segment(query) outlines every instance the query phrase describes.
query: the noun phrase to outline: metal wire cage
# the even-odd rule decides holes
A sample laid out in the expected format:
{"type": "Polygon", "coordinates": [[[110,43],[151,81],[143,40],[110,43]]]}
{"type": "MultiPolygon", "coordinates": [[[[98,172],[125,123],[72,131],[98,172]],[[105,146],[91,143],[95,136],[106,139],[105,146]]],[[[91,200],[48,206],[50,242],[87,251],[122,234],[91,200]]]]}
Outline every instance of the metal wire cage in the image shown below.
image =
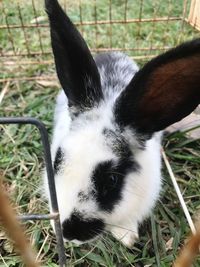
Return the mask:
{"type": "MultiPolygon", "coordinates": [[[[93,53],[97,53],[107,51],[120,51],[125,52],[141,64],[158,54],[186,40],[199,36],[199,16],[197,11],[200,5],[198,0],[181,0],[177,1],[169,0],[165,1],[159,0],[120,0],[116,1],[112,0],[80,0],[78,1],[66,0],[59,1],[72,20],[78,27],[93,53]]],[[[0,105],[7,92],[9,82],[15,83],[28,82],[42,80],[56,80],[54,69],[50,43],[47,17],[44,10],[44,3],[40,0],[2,0],[0,4],[0,88],[3,88],[0,93],[0,105]]],[[[44,136],[45,130],[39,121],[22,119],[1,119],[0,123],[31,123],[38,127],[44,136]]],[[[63,246],[60,233],[58,233],[59,248],[60,254],[60,265],[62,266],[65,260],[63,246]]],[[[46,164],[49,165],[50,173],[52,172],[51,160],[46,152],[46,164]]],[[[48,143],[43,147],[49,151],[48,143]]],[[[51,184],[52,174],[50,174],[50,184],[51,184]]],[[[57,213],[57,203],[54,207],[57,213]]],[[[53,191],[56,191],[53,184],[53,191]]],[[[45,217],[49,219],[53,217],[45,217]]]]}
{"type": "MultiPolygon", "coordinates": [[[[198,36],[198,32],[187,23],[190,22],[195,28],[199,28],[199,16],[197,11],[199,7],[199,0],[183,0],[175,1],[169,0],[165,1],[157,0],[138,0],[134,1],[122,0],[117,1],[109,0],[100,1],[96,0],[91,1],[85,0],[74,1],[68,0],[62,0],[61,4],[75,24],[77,25],[93,52],[99,52],[111,50],[120,51],[124,51],[137,60],[142,62],[175,45],[187,39],[191,39],[198,36]]],[[[53,64],[50,46],[48,24],[47,17],[44,10],[43,1],[37,0],[20,1],[16,0],[12,1],[5,0],[0,2],[0,36],[1,40],[0,47],[0,61],[1,65],[0,78],[1,82],[14,79],[34,79],[37,73],[27,74],[26,70],[30,65],[43,66],[47,71],[47,66],[53,64]]]]}

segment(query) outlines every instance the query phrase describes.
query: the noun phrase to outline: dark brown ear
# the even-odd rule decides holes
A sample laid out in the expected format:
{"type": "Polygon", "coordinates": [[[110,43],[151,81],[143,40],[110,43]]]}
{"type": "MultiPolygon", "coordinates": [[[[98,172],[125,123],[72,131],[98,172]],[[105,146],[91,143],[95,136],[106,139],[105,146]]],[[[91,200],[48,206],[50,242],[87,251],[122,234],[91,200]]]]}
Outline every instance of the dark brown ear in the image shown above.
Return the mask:
{"type": "Polygon", "coordinates": [[[200,38],[183,44],[155,58],[149,62],[135,75],[126,89],[122,92],[117,101],[115,108],[115,114],[116,120],[122,127],[129,126],[133,128],[138,132],[146,135],[162,130],[169,125],[174,123],[191,113],[197,106],[200,102],[200,38]]]}

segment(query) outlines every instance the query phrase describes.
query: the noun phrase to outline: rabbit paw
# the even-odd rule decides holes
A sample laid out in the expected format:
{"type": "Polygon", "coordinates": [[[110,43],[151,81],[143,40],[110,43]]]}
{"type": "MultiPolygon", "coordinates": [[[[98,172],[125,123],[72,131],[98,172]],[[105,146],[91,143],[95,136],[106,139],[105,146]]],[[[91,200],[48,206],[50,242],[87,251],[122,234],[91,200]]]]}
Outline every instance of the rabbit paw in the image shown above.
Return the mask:
{"type": "Polygon", "coordinates": [[[134,245],[135,241],[137,241],[139,236],[138,237],[138,232],[137,227],[131,227],[131,229],[129,228],[130,230],[123,228],[122,228],[115,227],[111,229],[111,232],[114,237],[121,242],[127,247],[130,248],[134,245]]]}

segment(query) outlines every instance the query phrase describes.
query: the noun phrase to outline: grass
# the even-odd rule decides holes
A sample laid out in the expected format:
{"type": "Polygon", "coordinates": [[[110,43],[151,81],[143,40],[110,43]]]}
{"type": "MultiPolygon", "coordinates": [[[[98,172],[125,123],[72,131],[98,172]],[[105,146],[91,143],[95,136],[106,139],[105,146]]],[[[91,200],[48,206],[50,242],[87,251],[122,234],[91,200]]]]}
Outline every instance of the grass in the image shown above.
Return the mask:
{"type": "MultiPolygon", "coordinates": [[[[91,49],[115,48],[128,49],[134,49],[126,52],[132,57],[139,57],[156,55],[161,52],[163,47],[171,47],[183,41],[199,36],[199,32],[196,31],[186,23],[180,20],[176,21],[166,21],[129,23],[89,25],[81,25],[79,28],[91,49]]],[[[113,1],[109,8],[110,0],[96,1],[97,4],[95,9],[95,1],[82,0],[80,9],[77,1],[68,0],[60,2],[67,3],[66,8],[69,15],[75,23],[80,23],[80,17],[84,21],[95,21],[95,19],[103,21],[115,20],[134,19],[146,19],[158,17],[182,17],[184,0],[175,1],[145,0],[129,1],[123,0],[113,1]]],[[[0,48],[1,53],[8,55],[13,53],[18,54],[24,53],[29,54],[39,52],[50,52],[49,30],[45,27],[37,28],[32,27],[24,28],[24,31],[20,28],[11,27],[8,29],[0,29],[0,38],[1,41],[0,48]]],[[[0,25],[33,25],[32,22],[35,17],[42,17],[41,25],[47,24],[47,18],[43,6],[43,1],[35,0],[35,10],[32,6],[32,0],[24,1],[13,0],[15,1],[4,0],[0,7],[1,14],[0,21],[0,25]]],[[[30,65],[22,65],[22,61],[33,60],[31,57],[19,57],[13,62],[12,58],[6,56],[2,61],[2,70],[0,73],[0,79],[11,77],[32,75],[38,72],[38,66],[30,68],[30,65]],[[11,61],[12,65],[5,67],[5,61],[11,61]]],[[[39,61],[51,59],[51,55],[39,55],[33,59],[39,61]]],[[[47,72],[48,67],[44,64],[40,64],[39,73],[47,72]]],[[[189,0],[186,11],[188,15],[189,5],[189,0]]]]}
{"type": "MultiPolygon", "coordinates": [[[[140,239],[131,250],[126,248],[110,236],[106,236],[92,244],[78,247],[70,243],[66,243],[66,253],[69,266],[95,266],[118,267],[133,266],[137,267],[148,266],[157,266],[166,267],[170,266],[189,231],[189,228],[166,170],[163,166],[163,189],[159,200],[153,214],[140,228],[140,239]]],[[[47,205],[40,196],[41,173],[43,158],[40,137],[36,129],[31,126],[10,125],[8,126],[0,126],[0,172],[4,178],[5,187],[11,198],[17,213],[33,213],[48,212],[47,205]]],[[[80,27],[91,48],[114,47],[128,48],[133,47],[171,46],[179,42],[200,35],[194,29],[184,23],[183,28],[179,22],[151,23],[122,25],[84,26],[80,27]],[[112,38],[109,36],[112,31],[112,38]]],[[[0,106],[0,116],[30,116],[35,117],[43,121],[47,127],[50,135],[52,130],[52,121],[55,98],[59,88],[53,83],[41,84],[39,80],[33,81],[11,81],[8,90],[0,106]]],[[[200,183],[200,140],[192,141],[187,139],[184,133],[176,133],[164,138],[163,144],[186,201],[189,210],[193,217],[197,216],[200,209],[200,199],[199,195],[200,183]]],[[[56,241],[48,220],[41,222],[26,222],[27,233],[37,251],[43,246],[39,256],[44,266],[57,266],[57,255],[55,251],[56,241]]],[[[182,12],[183,1],[148,1],[144,1],[143,12],[143,18],[153,17],[156,11],[157,16],[167,16],[170,9],[170,16],[180,16],[182,12]]],[[[11,66],[4,66],[4,58],[1,65],[0,78],[19,76],[37,76],[54,73],[54,67],[43,65],[24,65],[18,64],[11,66]]],[[[22,266],[21,260],[14,251],[13,246],[7,239],[5,235],[1,230],[0,235],[0,266],[22,266]]],[[[19,24],[19,11],[16,7],[17,1],[4,0],[4,5],[7,15],[8,24],[19,24]]],[[[14,45],[17,52],[26,52],[26,44],[24,40],[24,32],[20,29],[11,29],[14,40],[14,45]]],[[[37,31],[33,29],[26,29],[26,35],[30,51],[37,51],[41,49],[37,31]]],[[[0,30],[0,52],[5,53],[12,53],[13,49],[12,44],[9,40],[9,32],[5,30],[0,30]]],[[[20,1],[22,15],[25,23],[29,23],[35,17],[30,1],[20,1]]],[[[94,2],[86,0],[81,2],[83,20],[94,20],[94,2]]],[[[124,19],[124,1],[112,1],[112,19],[124,19]]],[[[109,13],[108,9],[109,0],[97,1],[98,6],[97,11],[98,19],[103,20],[108,19],[109,13]]],[[[140,10],[140,1],[128,1],[128,7],[127,18],[138,18],[140,10]]],[[[76,1],[68,1],[68,12],[71,18],[77,23],[80,19],[80,10],[76,1]]],[[[42,44],[44,51],[49,50],[48,30],[41,28],[42,44]]],[[[37,16],[44,16],[41,0],[36,0],[37,16]]],[[[138,56],[145,52],[129,52],[130,56],[138,56]]],[[[5,16],[0,16],[0,24],[6,24],[5,16]]],[[[200,257],[193,266],[200,267],[200,257]]],[[[160,52],[148,50],[147,54],[160,52]]],[[[1,83],[3,89],[6,83],[1,83]]],[[[33,59],[29,57],[25,59],[33,59]]]]}

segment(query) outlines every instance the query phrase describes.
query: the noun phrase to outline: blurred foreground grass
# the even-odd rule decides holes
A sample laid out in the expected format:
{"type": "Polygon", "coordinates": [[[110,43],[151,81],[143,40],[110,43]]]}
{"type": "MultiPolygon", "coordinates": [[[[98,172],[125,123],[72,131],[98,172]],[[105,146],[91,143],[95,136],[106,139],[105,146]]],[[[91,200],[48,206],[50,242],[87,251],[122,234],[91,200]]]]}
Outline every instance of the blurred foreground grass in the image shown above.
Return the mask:
{"type": "MultiPolygon", "coordinates": [[[[185,238],[188,232],[189,228],[165,167],[163,167],[163,188],[160,198],[153,214],[140,228],[140,239],[132,249],[128,249],[107,235],[92,244],[77,247],[70,243],[66,244],[66,253],[68,260],[68,266],[103,266],[110,267],[119,266],[123,267],[128,266],[140,267],[145,266],[160,266],[165,267],[170,266],[185,238]]],[[[33,213],[48,212],[47,204],[40,198],[41,173],[43,161],[42,149],[39,134],[33,126],[11,125],[7,126],[0,126],[0,172],[4,179],[5,187],[12,199],[17,213],[33,213]]],[[[198,35],[190,26],[184,24],[184,31],[181,27],[180,22],[154,24],[152,32],[152,23],[144,23],[142,28],[137,24],[110,26],[85,26],[81,29],[91,47],[120,47],[124,48],[140,46],[147,47],[151,45],[172,46],[177,43],[177,36],[182,41],[198,35]],[[97,43],[94,45],[94,37],[95,27],[97,27],[97,43]],[[111,30],[113,37],[109,38],[111,30]]],[[[11,81],[8,86],[8,90],[0,106],[0,116],[31,116],[42,120],[47,127],[50,135],[52,130],[52,122],[55,99],[59,89],[55,82],[34,80],[36,81],[11,81]]],[[[176,133],[164,138],[163,145],[170,160],[171,165],[177,178],[190,212],[194,218],[198,215],[200,208],[200,140],[188,140],[184,133],[176,133]]],[[[38,252],[42,246],[39,256],[44,266],[57,266],[57,257],[55,249],[55,238],[48,221],[41,222],[26,222],[27,233],[30,237],[38,252]]],[[[152,17],[156,9],[157,16],[166,16],[169,9],[170,15],[177,16],[181,14],[183,1],[149,1],[144,1],[143,14],[145,18],[152,17]]],[[[48,73],[54,73],[54,66],[26,66],[15,67],[3,67],[0,75],[0,79],[14,75],[39,76],[48,73]]],[[[20,266],[21,259],[14,252],[13,245],[9,243],[2,230],[0,236],[0,266],[20,266]]],[[[18,24],[18,11],[15,7],[16,1],[5,0],[4,5],[8,14],[9,23],[18,24]]],[[[93,19],[94,6],[92,1],[82,1],[83,19],[88,21],[93,19]]],[[[35,17],[31,8],[31,1],[20,1],[24,20],[29,22],[35,17]]],[[[109,16],[108,6],[109,0],[97,1],[98,9],[98,19],[104,20],[109,16]]],[[[112,1],[112,19],[123,19],[123,1],[112,1]]],[[[8,40],[8,32],[0,30],[0,46],[5,53],[13,50],[8,40]]],[[[73,21],[79,21],[79,5],[74,1],[68,1],[68,11],[73,21]]],[[[140,11],[138,1],[128,1],[128,18],[137,18],[140,11]]],[[[26,49],[22,30],[17,29],[15,33],[15,46],[18,52],[26,49]]],[[[34,29],[27,32],[31,50],[39,51],[39,41],[34,29]]],[[[43,49],[50,49],[48,31],[42,29],[43,43],[43,49]]],[[[37,1],[38,15],[43,16],[42,1],[37,1]]],[[[3,15],[0,19],[0,24],[6,23],[3,15]]],[[[194,266],[200,266],[200,259],[198,259],[194,266]]],[[[1,89],[5,87],[6,83],[0,83],[1,89]]]]}

